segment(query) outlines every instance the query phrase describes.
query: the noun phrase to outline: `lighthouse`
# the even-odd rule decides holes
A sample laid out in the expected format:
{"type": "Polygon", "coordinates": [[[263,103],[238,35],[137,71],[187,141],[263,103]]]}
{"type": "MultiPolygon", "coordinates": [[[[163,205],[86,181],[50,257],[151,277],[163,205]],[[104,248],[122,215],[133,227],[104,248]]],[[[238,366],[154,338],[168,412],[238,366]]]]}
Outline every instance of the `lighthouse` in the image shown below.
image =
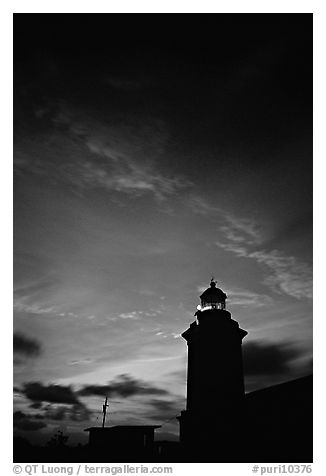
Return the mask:
{"type": "Polygon", "coordinates": [[[185,451],[211,455],[215,457],[220,454],[221,458],[233,449],[239,445],[239,438],[243,417],[244,395],[244,383],[242,359],[242,340],[247,335],[247,331],[241,329],[237,321],[233,320],[230,312],[226,310],[226,303],[227,295],[217,287],[216,282],[212,279],[209,287],[200,295],[201,304],[197,306],[196,319],[182,335],[188,346],[187,393],[186,408],[178,418],[180,425],[180,442],[185,451]]]}

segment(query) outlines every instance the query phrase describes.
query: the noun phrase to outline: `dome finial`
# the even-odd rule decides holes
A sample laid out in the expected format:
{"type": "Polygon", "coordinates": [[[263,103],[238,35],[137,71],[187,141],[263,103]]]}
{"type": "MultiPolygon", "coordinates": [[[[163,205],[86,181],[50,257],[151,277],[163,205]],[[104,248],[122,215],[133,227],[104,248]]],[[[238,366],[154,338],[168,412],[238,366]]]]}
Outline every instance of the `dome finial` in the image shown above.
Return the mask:
{"type": "Polygon", "coordinates": [[[215,278],[213,275],[210,282],[210,286],[212,287],[216,287],[216,283],[215,278]]]}

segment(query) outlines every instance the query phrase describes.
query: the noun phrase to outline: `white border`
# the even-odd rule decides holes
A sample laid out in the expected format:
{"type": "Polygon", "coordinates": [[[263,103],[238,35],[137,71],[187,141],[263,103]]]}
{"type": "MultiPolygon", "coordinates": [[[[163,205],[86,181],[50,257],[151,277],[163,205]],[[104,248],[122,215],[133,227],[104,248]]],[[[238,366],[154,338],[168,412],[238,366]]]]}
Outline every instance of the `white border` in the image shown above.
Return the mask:
{"type": "MultiPolygon", "coordinates": [[[[314,225],[314,361],[315,383],[314,407],[315,417],[314,459],[313,474],[325,474],[325,383],[325,316],[323,299],[326,285],[325,273],[326,267],[324,250],[326,241],[325,224],[325,164],[325,121],[324,117],[326,108],[325,95],[326,82],[325,65],[326,26],[323,1],[230,1],[226,2],[198,1],[158,1],[154,2],[134,1],[56,1],[2,1],[0,20],[1,50],[1,130],[2,134],[1,167],[1,215],[2,219],[1,248],[2,253],[1,280],[2,346],[1,344],[2,380],[0,402],[2,429],[0,439],[2,461],[8,468],[8,474],[12,473],[12,312],[12,126],[12,12],[38,13],[43,12],[52,13],[117,13],[121,12],[140,13],[144,12],[169,13],[190,12],[201,13],[293,13],[314,12],[314,210],[315,214],[314,225]]],[[[225,464],[185,465],[177,465],[174,474],[196,471],[205,468],[205,474],[216,474],[216,466],[223,474],[251,474],[251,464],[225,464]]]]}

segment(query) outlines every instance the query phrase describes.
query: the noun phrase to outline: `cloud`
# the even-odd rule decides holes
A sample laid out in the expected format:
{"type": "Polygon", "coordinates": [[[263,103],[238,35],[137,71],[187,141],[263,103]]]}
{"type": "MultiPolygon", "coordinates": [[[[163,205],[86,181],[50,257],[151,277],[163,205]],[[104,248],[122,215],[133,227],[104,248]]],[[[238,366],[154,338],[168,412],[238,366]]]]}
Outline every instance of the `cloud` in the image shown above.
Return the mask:
{"type": "Polygon", "coordinates": [[[205,199],[199,195],[193,194],[187,197],[186,202],[189,207],[195,213],[206,217],[210,216],[214,217],[227,215],[224,210],[211,204],[205,199]]]}
{"type": "Polygon", "coordinates": [[[177,177],[170,177],[164,176],[147,167],[146,168],[127,159],[118,161],[118,163],[110,162],[105,163],[85,161],[81,166],[79,173],[79,185],[83,188],[102,188],[108,191],[121,192],[125,194],[136,196],[140,196],[146,193],[151,193],[159,202],[175,194],[180,190],[190,185],[185,179],[181,179],[177,177]]]}
{"type": "Polygon", "coordinates": [[[22,355],[28,357],[35,357],[41,354],[41,346],[39,342],[35,339],[28,337],[21,333],[15,332],[13,336],[13,349],[14,353],[22,355]]]}
{"type": "Polygon", "coordinates": [[[291,362],[302,354],[293,344],[287,343],[277,344],[260,341],[254,341],[243,344],[243,352],[244,372],[245,376],[274,376],[286,374],[291,371],[291,362]]]}
{"type": "Polygon", "coordinates": [[[174,400],[152,399],[149,403],[158,413],[156,416],[160,418],[168,418],[166,417],[177,415],[178,412],[183,408],[184,402],[185,401],[179,399],[178,401],[174,400]]]}
{"type": "Polygon", "coordinates": [[[87,408],[84,404],[80,403],[71,406],[67,406],[63,405],[57,406],[49,405],[46,410],[45,414],[45,418],[56,421],[70,420],[79,422],[88,421],[92,415],[92,411],[87,408]]]}
{"type": "Polygon", "coordinates": [[[284,256],[276,250],[269,251],[271,252],[261,251],[251,252],[248,257],[253,259],[269,268],[272,273],[272,275],[267,278],[265,282],[271,286],[276,291],[280,290],[289,295],[298,299],[305,298],[312,298],[312,271],[311,267],[295,258],[294,256],[284,256]]]}
{"type": "Polygon", "coordinates": [[[258,226],[253,220],[245,218],[240,218],[229,215],[225,216],[227,224],[219,228],[225,235],[227,239],[234,243],[259,244],[262,242],[262,236],[258,226]]]}
{"type": "Polygon", "coordinates": [[[33,418],[38,419],[42,419],[45,417],[41,414],[32,414],[28,415],[23,412],[19,410],[19,411],[14,412],[14,420],[20,420],[26,418],[33,418]]]}
{"type": "Polygon", "coordinates": [[[231,290],[227,292],[228,297],[228,301],[227,301],[230,305],[234,306],[238,305],[244,307],[262,307],[271,304],[273,301],[269,296],[245,290],[231,290]]]}
{"type": "Polygon", "coordinates": [[[194,213],[211,218],[219,224],[219,228],[220,230],[229,242],[239,245],[240,243],[253,244],[258,244],[262,242],[263,237],[259,226],[254,220],[246,218],[241,218],[230,213],[226,210],[211,204],[204,198],[198,195],[193,195],[187,198],[187,203],[194,213]]]}
{"type": "Polygon", "coordinates": [[[20,144],[15,147],[15,169],[20,173],[27,172],[39,175],[47,175],[53,179],[69,183],[75,191],[82,192],[88,189],[100,188],[110,192],[122,193],[134,197],[150,194],[159,202],[163,201],[192,185],[185,177],[169,175],[162,167],[165,152],[168,142],[168,135],[165,122],[154,118],[129,116],[125,118],[99,117],[98,113],[87,112],[59,103],[47,108],[49,112],[46,118],[39,118],[45,121],[51,129],[36,141],[25,140],[24,145],[20,144]],[[55,145],[54,149],[49,147],[50,143],[55,145]]]}
{"type": "Polygon", "coordinates": [[[177,424],[176,418],[184,408],[185,402],[185,398],[178,397],[173,400],[157,399],[153,399],[148,402],[148,406],[149,405],[153,411],[153,414],[149,408],[146,413],[147,418],[166,424],[170,421],[170,424],[177,424]]]}
{"type": "Polygon", "coordinates": [[[46,410],[45,415],[47,419],[58,421],[66,420],[69,407],[65,406],[59,406],[57,407],[50,407],[46,410]]]}
{"type": "Polygon", "coordinates": [[[268,274],[263,282],[275,292],[286,294],[297,299],[306,298],[312,298],[312,270],[310,266],[293,256],[288,256],[276,249],[272,250],[256,249],[263,244],[263,233],[256,221],[252,219],[237,217],[220,208],[210,204],[207,200],[199,196],[193,196],[188,199],[188,204],[195,213],[211,218],[219,225],[219,229],[224,238],[215,242],[217,246],[235,255],[240,258],[252,259],[264,267],[268,274]]]}
{"type": "Polygon", "coordinates": [[[253,224],[242,220],[237,225],[232,228],[225,226],[220,227],[227,241],[225,242],[217,241],[216,245],[223,249],[232,253],[241,258],[251,259],[262,265],[269,273],[264,280],[264,283],[271,288],[274,292],[286,294],[297,299],[306,298],[312,298],[312,268],[307,264],[302,262],[294,256],[287,256],[275,249],[271,251],[252,249],[252,245],[256,245],[261,243],[261,237],[253,224]]]}
{"type": "Polygon", "coordinates": [[[43,404],[42,402],[35,402],[29,405],[29,407],[33,409],[38,409],[42,408],[43,404]]]}
{"type": "Polygon", "coordinates": [[[16,411],[13,415],[13,424],[14,428],[25,431],[36,431],[40,429],[44,428],[47,426],[45,422],[41,421],[44,417],[41,415],[28,415],[21,411],[16,411]]]}
{"type": "Polygon", "coordinates": [[[95,361],[92,359],[88,358],[86,359],[80,359],[72,360],[68,362],[68,365],[87,365],[92,363],[95,361]]]}
{"type": "Polygon", "coordinates": [[[239,257],[243,257],[247,258],[249,253],[248,253],[247,249],[244,245],[240,245],[232,242],[230,243],[224,243],[220,241],[216,241],[216,245],[225,250],[233,253],[239,257]]]}
{"type": "Polygon", "coordinates": [[[135,379],[127,374],[120,375],[114,380],[106,385],[86,385],[81,388],[78,393],[81,396],[91,396],[93,395],[102,396],[106,395],[110,397],[114,396],[123,397],[123,398],[138,395],[169,395],[168,391],[157,387],[141,380],[135,379]]]}
{"type": "Polygon", "coordinates": [[[88,421],[92,415],[93,412],[87,408],[84,404],[79,404],[73,406],[68,413],[68,418],[72,421],[80,422],[83,421],[88,421]]]}
{"type": "Polygon", "coordinates": [[[45,385],[39,382],[30,382],[24,384],[21,391],[26,397],[34,402],[40,402],[61,403],[74,405],[80,403],[71,386],[65,386],[53,384],[45,385]]]}
{"type": "Polygon", "coordinates": [[[14,305],[14,309],[15,311],[28,313],[35,314],[45,314],[54,313],[54,310],[55,311],[53,307],[45,307],[39,303],[35,303],[31,304],[26,302],[27,299],[29,299],[29,295],[21,298],[15,298],[14,305]]]}
{"type": "Polygon", "coordinates": [[[124,319],[133,319],[135,320],[140,319],[142,312],[143,311],[130,311],[132,312],[125,313],[121,313],[119,314],[119,318],[124,319]]]}
{"type": "Polygon", "coordinates": [[[166,412],[170,412],[175,408],[176,402],[174,401],[159,399],[154,399],[149,402],[150,406],[151,405],[156,409],[160,411],[166,412]]]}

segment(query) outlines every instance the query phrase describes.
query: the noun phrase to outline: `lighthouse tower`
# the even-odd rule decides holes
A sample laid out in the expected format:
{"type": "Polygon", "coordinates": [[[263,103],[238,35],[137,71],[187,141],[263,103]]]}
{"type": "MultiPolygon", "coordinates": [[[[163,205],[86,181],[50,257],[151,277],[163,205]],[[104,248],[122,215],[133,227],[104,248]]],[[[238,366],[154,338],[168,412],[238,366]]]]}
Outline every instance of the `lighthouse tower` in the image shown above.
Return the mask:
{"type": "Polygon", "coordinates": [[[224,455],[238,444],[239,432],[243,418],[244,386],[242,358],[242,340],[247,334],[231,316],[230,312],[226,310],[226,294],[216,286],[216,282],[212,279],[209,286],[200,297],[201,302],[195,315],[197,318],[181,336],[187,341],[188,349],[187,395],[186,410],[178,417],[180,425],[180,441],[185,451],[189,453],[217,454],[224,455]]]}

